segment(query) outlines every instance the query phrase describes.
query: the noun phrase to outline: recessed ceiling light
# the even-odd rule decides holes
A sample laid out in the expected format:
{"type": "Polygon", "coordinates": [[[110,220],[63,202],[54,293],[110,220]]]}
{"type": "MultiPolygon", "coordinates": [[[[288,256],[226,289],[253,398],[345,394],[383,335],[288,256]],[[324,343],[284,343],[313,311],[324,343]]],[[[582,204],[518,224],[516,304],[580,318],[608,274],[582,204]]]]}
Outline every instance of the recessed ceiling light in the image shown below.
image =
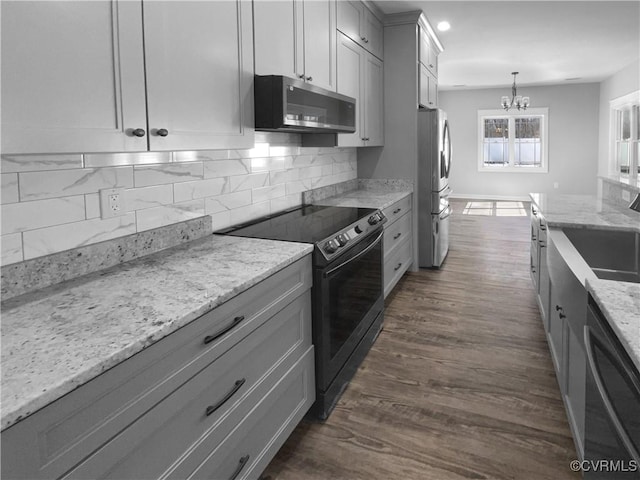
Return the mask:
{"type": "Polygon", "coordinates": [[[448,21],[442,21],[437,24],[437,29],[440,31],[444,31],[442,32],[449,30],[451,27],[448,21]]]}

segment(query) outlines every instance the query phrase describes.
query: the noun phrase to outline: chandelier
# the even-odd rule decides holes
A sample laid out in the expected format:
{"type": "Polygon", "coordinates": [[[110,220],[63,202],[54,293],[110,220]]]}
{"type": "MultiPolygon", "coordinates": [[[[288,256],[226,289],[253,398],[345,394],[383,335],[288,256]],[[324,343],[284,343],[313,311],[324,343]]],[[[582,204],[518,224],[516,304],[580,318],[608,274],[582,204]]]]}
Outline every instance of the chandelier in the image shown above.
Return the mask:
{"type": "Polygon", "coordinates": [[[516,76],[520,72],[512,72],[513,77],[514,76],[512,88],[512,96],[510,101],[509,96],[501,96],[501,105],[506,111],[513,107],[517,108],[519,110],[526,110],[530,102],[530,98],[526,96],[517,95],[516,76]]]}

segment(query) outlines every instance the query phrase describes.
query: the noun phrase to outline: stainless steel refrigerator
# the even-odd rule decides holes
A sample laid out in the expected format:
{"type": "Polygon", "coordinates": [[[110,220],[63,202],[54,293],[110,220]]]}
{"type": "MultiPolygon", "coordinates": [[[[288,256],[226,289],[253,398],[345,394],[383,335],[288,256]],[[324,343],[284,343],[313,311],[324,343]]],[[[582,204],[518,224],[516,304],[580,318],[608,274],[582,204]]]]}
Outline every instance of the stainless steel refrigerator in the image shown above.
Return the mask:
{"type": "Polygon", "coordinates": [[[416,191],[418,196],[418,254],[420,267],[441,267],[448,252],[449,242],[449,225],[451,210],[449,203],[449,196],[451,192],[449,185],[449,174],[451,166],[452,149],[449,126],[446,113],[440,109],[433,110],[419,110],[418,115],[418,179],[416,191]]]}

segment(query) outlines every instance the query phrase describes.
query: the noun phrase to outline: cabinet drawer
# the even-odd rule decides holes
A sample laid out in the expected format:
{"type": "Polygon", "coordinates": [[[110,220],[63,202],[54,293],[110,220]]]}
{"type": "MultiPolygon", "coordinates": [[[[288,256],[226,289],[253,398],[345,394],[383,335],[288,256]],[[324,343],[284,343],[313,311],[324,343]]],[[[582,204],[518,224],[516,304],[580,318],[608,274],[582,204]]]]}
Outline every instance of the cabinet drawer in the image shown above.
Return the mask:
{"type": "Polygon", "coordinates": [[[94,454],[65,478],[105,478],[132,479],[159,478],[199,439],[206,436],[211,444],[220,443],[229,433],[273,387],[286,372],[311,345],[311,325],[310,292],[296,300],[226,353],[145,414],[94,454]]]}
{"type": "Polygon", "coordinates": [[[249,478],[257,478],[280,448],[315,400],[314,377],[313,346],[307,351],[252,411],[235,428],[221,444],[207,437],[200,443],[184,461],[177,465],[167,478],[182,479],[200,479],[207,478],[239,480],[249,478]]]}
{"type": "Polygon", "coordinates": [[[402,216],[393,223],[385,228],[384,235],[384,257],[387,258],[387,256],[393,253],[407,238],[411,238],[412,228],[412,217],[409,210],[402,216]]]}
{"type": "Polygon", "coordinates": [[[384,295],[387,296],[404,273],[408,268],[412,260],[412,243],[411,239],[408,239],[397,248],[396,252],[389,256],[389,258],[385,258],[384,267],[384,295]]]}
{"type": "Polygon", "coordinates": [[[213,361],[221,356],[311,286],[311,265],[309,257],[305,257],[261,282],[140,352],[6,430],[2,434],[2,473],[4,478],[57,478],[70,470],[213,361]],[[204,339],[215,335],[230,326],[235,318],[245,318],[224,334],[208,343],[204,339]]]}
{"type": "Polygon", "coordinates": [[[386,228],[389,228],[390,224],[397,220],[411,209],[411,201],[412,195],[409,195],[388,207],[383,210],[384,215],[387,217],[388,221],[386,228]]]}

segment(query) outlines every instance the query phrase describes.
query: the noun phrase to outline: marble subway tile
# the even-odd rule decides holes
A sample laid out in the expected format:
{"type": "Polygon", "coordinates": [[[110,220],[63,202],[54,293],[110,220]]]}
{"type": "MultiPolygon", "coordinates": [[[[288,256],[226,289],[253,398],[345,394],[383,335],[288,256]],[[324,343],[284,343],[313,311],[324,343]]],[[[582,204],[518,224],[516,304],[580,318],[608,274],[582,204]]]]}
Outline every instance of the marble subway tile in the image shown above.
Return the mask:
{"type": "Polygon", "coordinates": [[[327,155],[322,156],[318,155],[299,155],[292,158],[292,167],[302,167],[322,165],[331,164],[333,161],[332,157],[327,155]]]}
{"type": "Polygon", "coordinates": [[[12,264],[23,260],[22,235],[21,233],[16,233],[12,234],[4,235],[0,236],[1,252],[1,266],[12,264]]]}
{"type": "Polygon", "coordinates": [[[287,146],[275,145],[271,144],[269,149],[270,155],[275,156],[287,156],[298,155],[300,151],[300,146],[287,146]]]}
{"type": "Polygon", "coordinates": [[[29,259],[99,242],[134,233],[136,228],[135,216],[132,212],[121,216],[103,220],[99,218],[23,232],[24,258],[29,259]]]}
{"type": "Polygon", "coordinates": [[[173,187],[170,183],[165,185],[161,185],[137,188],[129,189],[125,191],[125,207],[127,211],[132,211],[155,207],[170,204],[174,202],[173,187]]]}
{"type": "Polygon", "coordinates": [[[185,163],[159,164],[160,165],[138,166],[134,167],[134,181],[135,187],[141,187],[164,184],[201,180],[204,178],[203,168],[203,162],[187,162],[185,163]]]}
{"type": "Polygon", "coordinates": [[[85,202],[83,194],[76,196],[16,203],[1,206],[2,218],[1,225],[3,234],[7,234],[14,233],[68,223],[81,221],[85,219],[85,202]]]}
{"type": "Polygon", "coordinates": [[[122,166],[131,165],[142,165],[168,163],[172,161],[171,152],[138,152],[134,153],[95,154],[84,154],[84,167],[90,167],[122,166]]]}
{"type": "Polygon", "coordinates": [[[18,177],[17,173],[2,173],[0,176],[0,181],[1,203],[4,204],[17,202],[19,201],[18,182],[18,177]]]}
{"type": "Polygon", "coordinates": [[[353,163],[346,161],[348,162],[339,162],[333,163],[332,168],[332,174],[336,174],[353,171],[357,171],[357,165],[351,164],[353,163]]]}
{"type": "Polygon", "coordinates": [[[281,185],[270,186],[258,188],[252,190],[253,203],[259,203],[264,201],[271,200],[275,198],[284,196],[286,193],[285,184],[279,184],[281,185]]]}
{"type": "Polygon", "coordinates": [[[83,159],[81,154],[61,155],[11,155],[5,154],[1,156],[1,169],[3,173],[37,171],[48,170],[77,169],[83,167],[83,159]]]}
{"type": "Polygon", "coordinates": [[[19,173],[20,191],[20,200],[25,201],[98,192],[101,189],[107,188],[122,187],[128,188],[133,186],[133,167],[109,167],[105,168],[88,168],[84,169],[19,173]]]}
{"type": "Polygon", "coordinates": [[[270,205],[270,200],[258,203],[254,203],[248,206],[238,209],[230,211],[233,224],[239,224],[271,214],[270,205]]]}
{"type": "Polygon", "coordinates": [[[299,179],[303,180],[315,177],[319,177],[323,174],[323,170],[322,166],[318,165],[319,166],[314,166],[304,167],[299,169],[299,179]]]}
{"type": "Polygon", "coordinates": [[[204,215],[204,199],[200,199],[191,201],[162,206],[136,211],[136,217],[137,231],[139,232],[156,228],[199,217],[204,215]]]}
{"type": "Polygon", "coordinates": [[[214,160],[224,160],[229,159],[229,150],[212,150],[210,151],[185,151],[173,152],[173,161],[176,162],[199,161],[205,162],[214,160]]]}
{"type": "Polygon", "coordinates": [[[229,178],[230,182],[230,191],[236,191],[257,188],[269,185],[269,173],[255,173],[257,174],[252,174],[236,176],[232,176],[229,178]]]}
{"type": "Polygon", "coordinates": [[[295,193],[297,194],[285,195],[285,196],[273,199],[270,201],[271,213],[276,213],[280,211],[296,207],[302,205],[302,193],[295,193]]]}
{"type": "Polygon", "coordinates": [[[299,180],[299,168],[293,168],[282,171],[273,171],[269,173],[270,179],[270,184],[273,185],[286,183],[293,182],[299,180]]]}
{"type": "Polygon", "coordinates": [[[225,211],[236,209],[248,205],[252,203],[252,190],[244,190],[242,191],[206,198],[205,201],[205,214],[212,215],[225,211]]]}
{"type": "Polygon", "coordinates": [[[299,194],[304,191],[308,189],[304,182],[302,180],[299,180],[295,181],[289,182],[285,184],[286,188],[286,194],[287,196],[295,194],[299,194]]]}
{"type": "Polygon", "coordinates": [[[251,169],[252,173],[273,171],[282,170],[292,167],[292,157],[282,156],[275,157],[257,158],[251,159],[251,169]]]}
{"type": "Polygon", "coordinates": [[[174,201],[179,202],[219,195],[227,193],[229,188],[229,182],[228,177],[223,177],[221,178],[215,178],[190,182],[177,183],[173,185],[174,193],[174,201]]]}
{"type": "Polygon", "coordinates": [[[212,227],[214,233],[219,230],[224,229],[233,225],[232,220],[232,211],[226,210],[210,215],[212,220],[212,227]]]}
{"type": "Polygon", "coordinates": [[[218,160],[208,161],[204,162],[204,179],[223,177],[234,175],[242,175],[251,173],[251,159],[239,159],[218,160]]]}
{"type": "Polygon", "coordinates": [[[85,195],[85,218],[88,219],[97,218],[101,216],[100,203],[100,198],[98,193],[94,194],[89,194],[85,195]]]}

